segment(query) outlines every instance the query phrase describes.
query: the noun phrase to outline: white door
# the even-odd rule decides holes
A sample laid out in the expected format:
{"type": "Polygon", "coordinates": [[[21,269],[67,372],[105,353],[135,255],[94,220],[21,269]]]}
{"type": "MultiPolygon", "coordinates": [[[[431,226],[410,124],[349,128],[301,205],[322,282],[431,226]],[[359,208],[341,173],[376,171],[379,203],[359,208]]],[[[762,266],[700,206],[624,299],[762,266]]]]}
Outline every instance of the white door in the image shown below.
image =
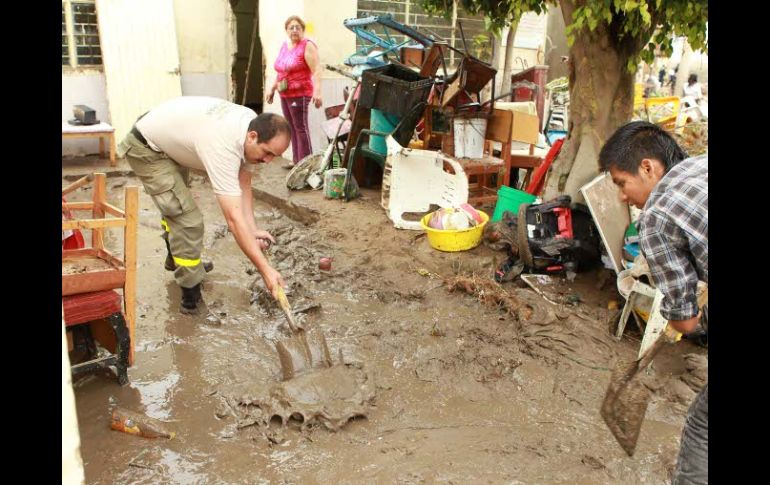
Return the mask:
{"type": "Polygon", "coordinates": [[[172,0],[97,0],[96,4],[109,110],[112,124],[116,131],[116,141],[120,141],[130,130],[137,117],[169,98],[181,96],[181,87],[178,50],[172,0]]]}

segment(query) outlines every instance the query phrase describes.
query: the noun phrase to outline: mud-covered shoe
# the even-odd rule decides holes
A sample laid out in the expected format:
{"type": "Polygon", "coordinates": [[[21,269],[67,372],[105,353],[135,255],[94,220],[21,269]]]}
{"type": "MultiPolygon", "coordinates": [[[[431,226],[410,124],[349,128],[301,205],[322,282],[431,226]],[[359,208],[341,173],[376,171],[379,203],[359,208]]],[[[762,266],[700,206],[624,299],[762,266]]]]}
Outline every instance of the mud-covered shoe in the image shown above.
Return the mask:
{"type": "Polygon", "coordinates": [[[199,314],[202,304],[201,285],[200,283],[191,288],[182,288],[181,313],[188,314],[199,314]]]}

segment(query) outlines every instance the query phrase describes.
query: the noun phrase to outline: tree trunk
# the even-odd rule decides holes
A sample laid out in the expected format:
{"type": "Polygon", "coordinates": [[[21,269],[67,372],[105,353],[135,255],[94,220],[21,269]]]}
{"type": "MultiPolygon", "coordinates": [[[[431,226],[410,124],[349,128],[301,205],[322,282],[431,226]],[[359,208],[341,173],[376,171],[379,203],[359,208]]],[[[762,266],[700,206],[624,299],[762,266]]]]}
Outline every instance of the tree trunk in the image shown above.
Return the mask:
{"type": "Polygon", "coordinates": [[[519,21],[517,20],[511,23],[507,36],[502,79],[502,86],[500,92],[501,95],[510,91],[511,83],[511,72],[514,60],[513,50],[514,52],[514,41],[519,21]]]}
{"type": "Polygon", "coordinates": [[[495,78],[495,93],[502,94],[501,88],[502,86],[502,72],[500,68],[500,64],[502,45],[502,40],[499,34],[495,34],[492,36],[493,42],[493,53],[494,53],[491,64],[493,68],[497,71],[495,78]]]}
{"type": "Polygon", "coordinates": [[[685,37],[683,45],[683,51],[677,72],[676,83],[672,88],[674,96],[682,97],[684,93],[683,92],[684,86],[687,85],[687,79],[690,73],[690,66],[692,59],[692,55],[693,53],[692,48],[685,37]]]}
{"type": "MultiPolygon", "coordinates": [[[[570,49],[569,77],[570,93],[570,108],[568,134],[559,154],[548,173],[543,194],[544,201],[563,194],[571,195],[573,202],[585,202],[578,189],[598,175],[598,154],[605,141],[613,134],[616,129],[631,118],[633,111],[633,92],[634,73],[629,73],[626,67],[629,59],[643,47],[644,41],[627,37],[620,43],[612,32],[614,26],[601,23],[593,32],[583,31],[579,33],[570,49]]],[[[573,3],[562,0],[561,5],[566,25],[572,24],[573,3]]]]}

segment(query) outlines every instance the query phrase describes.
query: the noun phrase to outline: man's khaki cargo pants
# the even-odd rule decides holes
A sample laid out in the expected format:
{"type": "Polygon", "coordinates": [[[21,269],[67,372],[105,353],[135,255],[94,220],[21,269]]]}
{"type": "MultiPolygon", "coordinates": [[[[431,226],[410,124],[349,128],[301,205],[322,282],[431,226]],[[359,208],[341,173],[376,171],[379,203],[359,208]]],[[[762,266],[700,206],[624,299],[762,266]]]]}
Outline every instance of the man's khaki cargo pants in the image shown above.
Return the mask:
{"type": "Polygon", "coordinates": [[[173,258],[177,266],[174,275],[177,284],[184,288],[192,288],[203,280],[205,273],[201,260],[204,226],[203,218],[187,185],[189,173],[188,169],[177,164],[164,153],[155,151],[135,137],[133,133],[129,133],[120,144],[117,151],[119,157],[125,157],[133,170],[142,182],[146,191],[152,198],[162,215],[161,224],[167,233],[173,258]]]}

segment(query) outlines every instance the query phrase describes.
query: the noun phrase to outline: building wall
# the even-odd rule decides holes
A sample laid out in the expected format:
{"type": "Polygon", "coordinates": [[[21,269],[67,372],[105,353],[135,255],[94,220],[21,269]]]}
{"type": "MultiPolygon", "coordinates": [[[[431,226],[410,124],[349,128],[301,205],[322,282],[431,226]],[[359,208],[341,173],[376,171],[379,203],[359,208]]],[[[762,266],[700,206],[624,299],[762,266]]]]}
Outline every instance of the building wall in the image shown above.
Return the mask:
{"type": "MultiPolygon", "coordinates": [[[[228,17],[230,9],[228,0],[174,0],[173,4],[180,61],[182,95],[202,95],[218,97],[230,99],[229,73],[231,62],[229,55],[230,43],[228,17]]],[[[100,70],[90,69],[73,70],[68,68],[62,68],[62,122],[72,118],[72,105],[77,104],[85,104],[95,109],[100,120],[110,122],[109,111],[104,73],[100,70]]],[[[98,153],[98,139],[62,140],[62,155],[67,156],[79,156],[98,153]]]]}
{"type": "Polygon", "coordinates": [[[181,82],[183,95],[200,95],[217,97],[228,99],[229,93],[229,75],[231,63],[229,56],[229,40],[228,21],[231,7],[227,0],[174,0],[174,14],[180,60],[181,82]]]}
{"type": "MultiPolygon", "coordinates": [[[[87,105],[96,111],[97,119],[110,123],[109,110],[106,93],[105,75],[101,70],[89,69],[74,70],[67,68],[62,69],[62,121],[65,122],[73,118],[73,106],[79,104],[87,105]]],[[[62,154],[66,156],[77,156],[98,153],[98,139],[86,139],[62,140],[62,154]]]]}

